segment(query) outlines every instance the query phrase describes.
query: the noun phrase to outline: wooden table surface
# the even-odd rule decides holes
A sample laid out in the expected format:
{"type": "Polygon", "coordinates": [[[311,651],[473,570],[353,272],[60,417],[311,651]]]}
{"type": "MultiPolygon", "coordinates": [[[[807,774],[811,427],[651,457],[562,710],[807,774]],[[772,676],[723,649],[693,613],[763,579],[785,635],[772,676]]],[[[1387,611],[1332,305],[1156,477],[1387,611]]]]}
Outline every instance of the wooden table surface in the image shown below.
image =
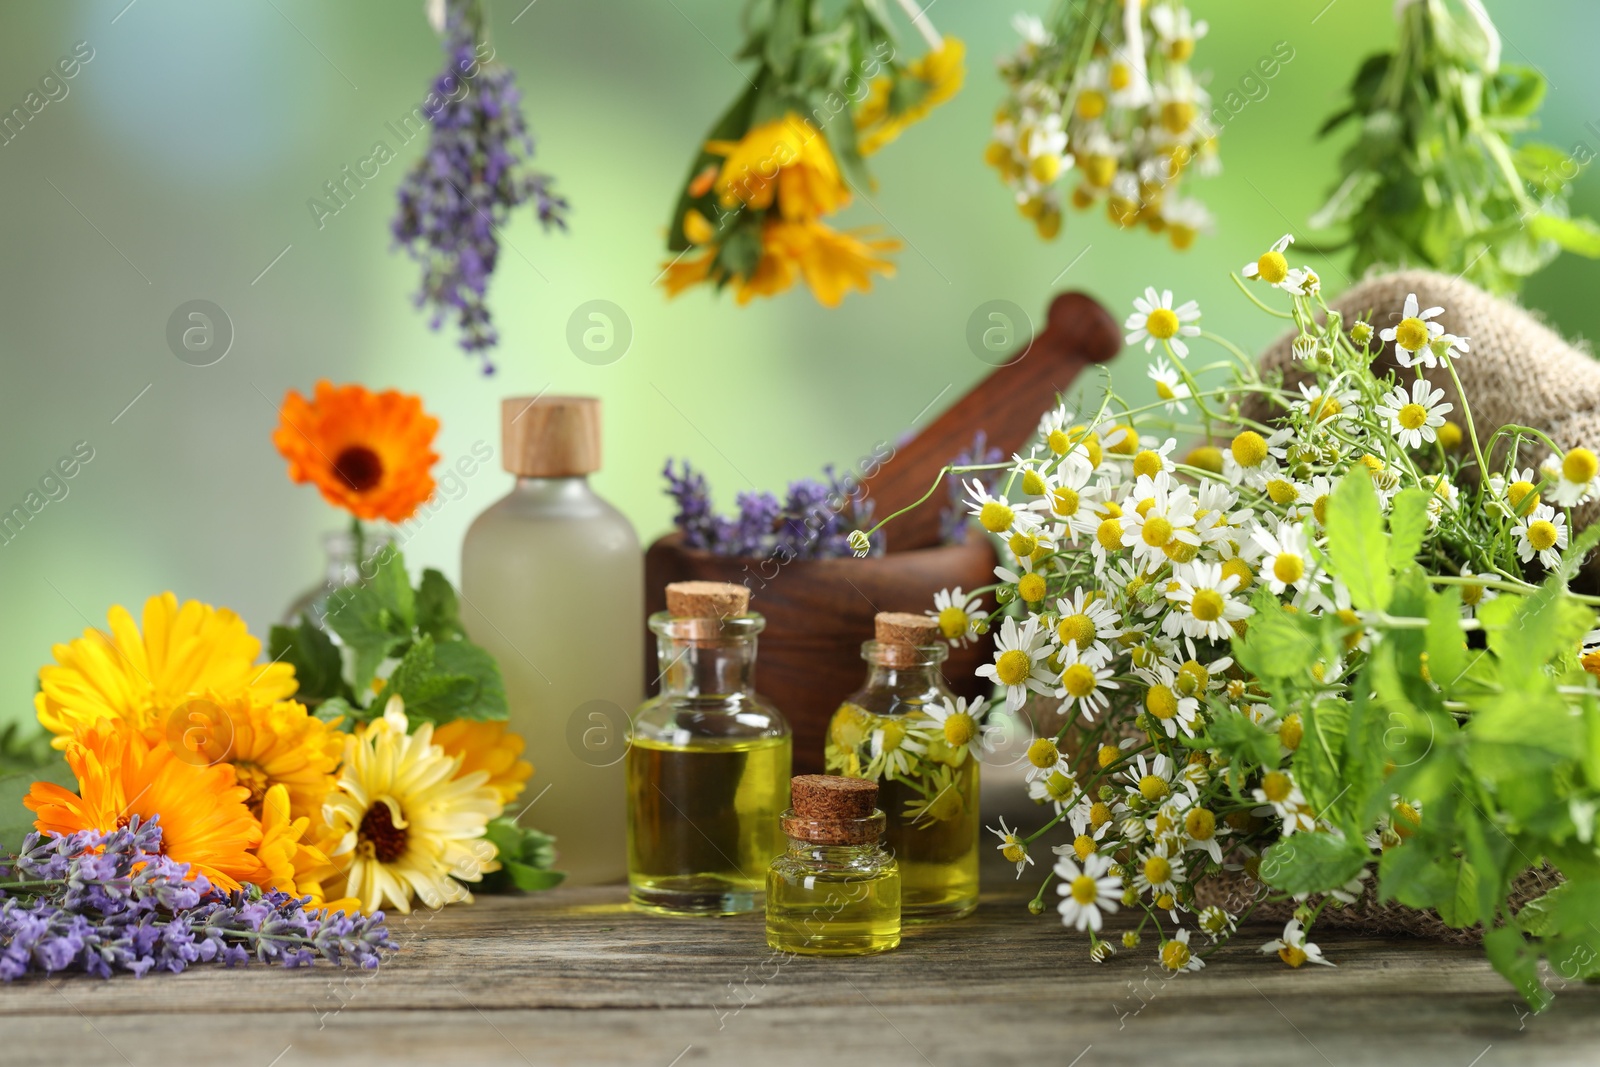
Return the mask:
{"type": "Polygon", "coordinates": [[[1299,1064],[1439,1064],[1451,1067],[1600,1062],[1600,989],[1569,986],[1546,1015],[1531,1017],[1476,949],[1330,933],[1318,939],[1339,967],[1290,970],[1255,950],[1277,930],[1249,926],[1200,973],[1164,979],[1149,945],[1099,966],[1087,960],[1081,935],[1062,929],[1053,913],[1032,918],[1009,886],[987,897],[975,916],[959,924],[911,927],[898,952],[856,960],[781,959],[765,947],[761,918],[675,920],[633,912],[621,887],[563,888],[538,896],[485,898],[473,906],[396,918],[392,928],[402,950],[377,972],[199,968],[178,976],[28,979],[0,989],[0,1063],[11,1065],[224,1063],[265,1067],[336,1063],[700,1065],[933,1065],[1021,1063],[1054,1065],[1299,1064]]]}

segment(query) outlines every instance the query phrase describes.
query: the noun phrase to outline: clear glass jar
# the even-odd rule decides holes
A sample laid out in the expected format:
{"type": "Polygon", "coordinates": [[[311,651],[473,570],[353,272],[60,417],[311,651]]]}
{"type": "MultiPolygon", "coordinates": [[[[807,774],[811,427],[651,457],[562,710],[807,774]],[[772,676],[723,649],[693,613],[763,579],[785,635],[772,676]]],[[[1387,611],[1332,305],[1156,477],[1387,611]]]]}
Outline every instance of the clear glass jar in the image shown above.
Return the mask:
{"type": "MultiPolygon", "coordinates": [[[[805,955],[836,956],[877,954],[897,947],[901,936],[901,878],[894,855],[880,843],[886,820],[880,809],[866,819],[850,820],[847,825],[858,829],[844,836],[863,844],[820,844],[803,833],[788,838],[788,850],[770,864],[767,880],[766,921],[767,943],[776,950],[805,955]]],[[[800,820],[792,809],[783,813],[782,824],[794,833],[800,820]]],[[[838,821],[830,821],[829,831],[840,828],[838,821]]]]}
{"type": "Polygon", "coordinates": [[[885,843],[897,859],[902,885],[902,914],[907,922],[955,919],[971,914],[978,900],[979,832],[979,764],[967,746],[951,748],[938,724],[922,710],[954,699],[939,670],[949,651],[944,644],[917,646],[867,640],[861,652],[869,667],[865,685],[841,704],[830,724],[825,759],[829,773],[877,780],[880,785],[879,803],[887,818],[885,843]]]}
{"type": "Polygon", "coordinates": [[[725,618],[678,618],[661,611],[648,620],[657,637],[662,683],[661,694],[643,704],[635,715],[627,759],[628,861],[631,901],[644,907],[673,914],[716,915],[750,912],[761,907],[768,865],[784,848],[778,818],[787,805],[792,757],[792,732],[780,711],[753,688],[758,635],[765,621],[755,613],[725,618]]]}
{"type": "MultiPolygon", "coordinates": [[[[340,641],[329,627],[327,621],[330,599],[340,590],[358,584],[362,579],[353,532],[347,529],[323,533],[322,541],[326,558],[323,583],[307,590],[286,609],[283,618],[283,625],[295,626],[302,617],[315,627],[329,633],[336,644],[340,641]]],[[[369,563],[392,544],[392,533],[388,529],[367,527],[363,531],[363,554],[369,563]]]]}

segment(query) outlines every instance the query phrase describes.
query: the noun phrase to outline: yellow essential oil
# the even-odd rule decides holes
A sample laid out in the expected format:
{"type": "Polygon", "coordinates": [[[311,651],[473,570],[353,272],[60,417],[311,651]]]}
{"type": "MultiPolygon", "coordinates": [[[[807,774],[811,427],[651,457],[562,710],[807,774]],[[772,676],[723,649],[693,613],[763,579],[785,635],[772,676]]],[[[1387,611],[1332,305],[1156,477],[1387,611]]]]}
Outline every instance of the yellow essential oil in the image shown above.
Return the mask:
{"type": "Polygon", "coordinates": [[[876,640],[864,643],[862,655],[870,666],[866,685],[840,705],[831,722],[825,756],[829,772],[879,782],[879,803],[886,816],[885,844],[897,859],[902,885],[902,914],[906,922],[957,919],[975,910],[979,891],[979,764],[966,743],[952,744],[943,726],[924,709],[940,709],[954,700],[938,669],[948,652],[938,641],[936,619],[901,613],[879,613],[876,640]]]}
{"type": "Polygon", "coordinates": [[[667,586],[668,611],[651,616],[650,626],[657,636],[662,682],[661,695],[643,704],[634,717],[632,743],[626,757],[628,873],[632,903],[658,912],[686,915],[727,915],[753,911],[762,907],[766,869],[785,846],[777,818],[787,805],[793,736],[781,713],[753,690],[756,638],[765,621],[748,610],[748,589],[723,583],[687,582],[667,586]]]}
{"type": "Polygon", "coordinates": [[[778,820],[788,801],[787,782],[791,767],[791,738],[786,736],[725,741],[697,737],[682,747],[637,737],[627,756],[629,811],[628,853],[631,897],[635,903],[662,911],[699,914],[736,914],[759,909],[768,863],[785,848],[778,820]]]}
{"type": "Polygon", "coordinates": [[[803,955],[836,956],[877,954],[897,947],[901,937],[901,878],[894,856],[880,844],[886,816],[874,807],[878,788],[871,781],[830,776],[808,775],[793,779],[793,808],[783,814],[782,827],[789,840],[788,852],[772,861],[767,878],[766,923],[768,945],[776,950],[803,955]]]}

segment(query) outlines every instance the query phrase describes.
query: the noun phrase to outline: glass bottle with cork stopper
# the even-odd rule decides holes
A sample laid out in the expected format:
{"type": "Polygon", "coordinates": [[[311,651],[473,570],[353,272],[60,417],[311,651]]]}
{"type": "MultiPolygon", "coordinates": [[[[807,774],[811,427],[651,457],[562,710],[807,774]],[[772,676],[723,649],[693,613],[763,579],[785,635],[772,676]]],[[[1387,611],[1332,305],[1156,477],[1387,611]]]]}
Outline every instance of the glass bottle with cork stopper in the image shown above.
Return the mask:
{"type": "Polygon", "coordinates": [[[750,590],[740,585],[693,581],[666,586],[667,610],[651,616],[648,624],[657,637],[662,683],[660,695],[642,704],[636,714],[627,759],[628,869],[631,901],[641,906],[670,914],[722,915],[756,911],[761,905],[768,865],[784,848],[777,817],[787,804],[792,755],[792,732],[780,711],[753,689],[757,637],[766,622],[748,608],[750,590]]]}
{"type": "Polygon", "coordinates": [[[881,806],[887,818],[886,843],[897,859],[902,885],[902,914],[907,922],[952,919],[968,916],[977,905],[980,819],[976,725],[966,718],[967,736],[950,737],[944,708],[956,702],[939,669],[947,654],[936,619],[917,614],[884,612],[875,616],[875,640],[864,642],[861,655],[869,665],[865,685],[841,704],[830,723],[824,763],[831,773],[879,782],[881,806]]]}
{"type": "Polygon", "coordinates": [[[469,636],[497,659],[506,685],[510,728],[521,736],[536,773],[526,796],[523,821],[556,836],[560,864],[573,884],[620,882],[626,871],[622,762],[627,744],[629,713],[643,697],[643,563],[639,541],[628,519],[591,489],[588,476],[601,469],[600,401],[589,396],[510,397],[502,401],[501,463],[517,479],[510,493],[479,515],[468,530],[462,550],[461,617],[469,636]]]}
{"type": "Polygon", "coordinates": [[[876,808],[878,785],[868,780],[825,775],[801,775],[791,780],[792,808],[784,812],[780,823],[789,843],[787,852],[771,862],[767,883],[766,914],[767,943],[774,949],[798,954],[830,956],[874,954],[896,948],[901,938],[901,878],[894,856],[880,844],[886,821],[884,813],[876,808]]]}

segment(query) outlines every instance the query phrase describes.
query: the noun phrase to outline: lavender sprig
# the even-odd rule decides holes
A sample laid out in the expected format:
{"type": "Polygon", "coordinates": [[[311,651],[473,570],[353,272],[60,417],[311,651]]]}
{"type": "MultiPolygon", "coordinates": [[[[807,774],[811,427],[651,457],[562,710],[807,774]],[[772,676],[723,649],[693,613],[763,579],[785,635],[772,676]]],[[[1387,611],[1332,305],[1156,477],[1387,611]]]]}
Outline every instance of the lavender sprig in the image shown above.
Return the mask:
{"type": "Polygon", "coordinates": [[[431,327],[439,330],[447,314],[455,317],[463,350],[482,358],[484,374],[494,373],[487,351],[499,341],[486,302],[486,288],[498,262],[498,232],[515,208],[532,201],[543,226],[565,228],[566,200],[553,192],[553,177],[527,168],[535,149],[520,108],[520,95],[511,69],[488,61],[477,0],[449,0],[446,11],[445,51],[450,61],[432,87],[442,102],[428,110],[432,128],[427,151],[400,183],[393,236],[423,267],[422,285],[415,298],[418,307],[432,307],[431,327]]]}
{"type": "Polygon", "coordinates": [[[120,970],[140,976],[155,968],[179,973],[193,963],[219,961],[231,967],[252,959],[291,967],[310,965],[318,959],[376,969],[384,952],[394,950],[381,911],[369,916],[306,912],[308,900],[253,886],[230,892],[216,890],[203,875],[188,878],[189,866],[162,855],[159,822],[132,818],[127,828],[106,833],[83,831],[68,835],[30,833],[17,856],[0,864],[0,979],[9,981],[28,973],[80,970],[106,978],[120,970]]]}
{"type": "MultiPolygon", "coordinates": [[[[663,473],[668,483],[667,493],[678,505],[674,522],[682,532],[685,546],[718,555],[741,557],[779,556],[785,559],[843,558],[855,554],[849,544],[850,531],[871,526],[874,507],[858,478],[838,474],[832,464],[823,468],[825,481],[804,479],[790,483],[783,502],[770,492],[743,492],[737,495],[738,517],[729,518],[713,511],[705,476],[684,460],[680,473],[669,458],[663,473]]],[[[874,535],[872,555],[883,552],[882,534],[874,535]]]]}

